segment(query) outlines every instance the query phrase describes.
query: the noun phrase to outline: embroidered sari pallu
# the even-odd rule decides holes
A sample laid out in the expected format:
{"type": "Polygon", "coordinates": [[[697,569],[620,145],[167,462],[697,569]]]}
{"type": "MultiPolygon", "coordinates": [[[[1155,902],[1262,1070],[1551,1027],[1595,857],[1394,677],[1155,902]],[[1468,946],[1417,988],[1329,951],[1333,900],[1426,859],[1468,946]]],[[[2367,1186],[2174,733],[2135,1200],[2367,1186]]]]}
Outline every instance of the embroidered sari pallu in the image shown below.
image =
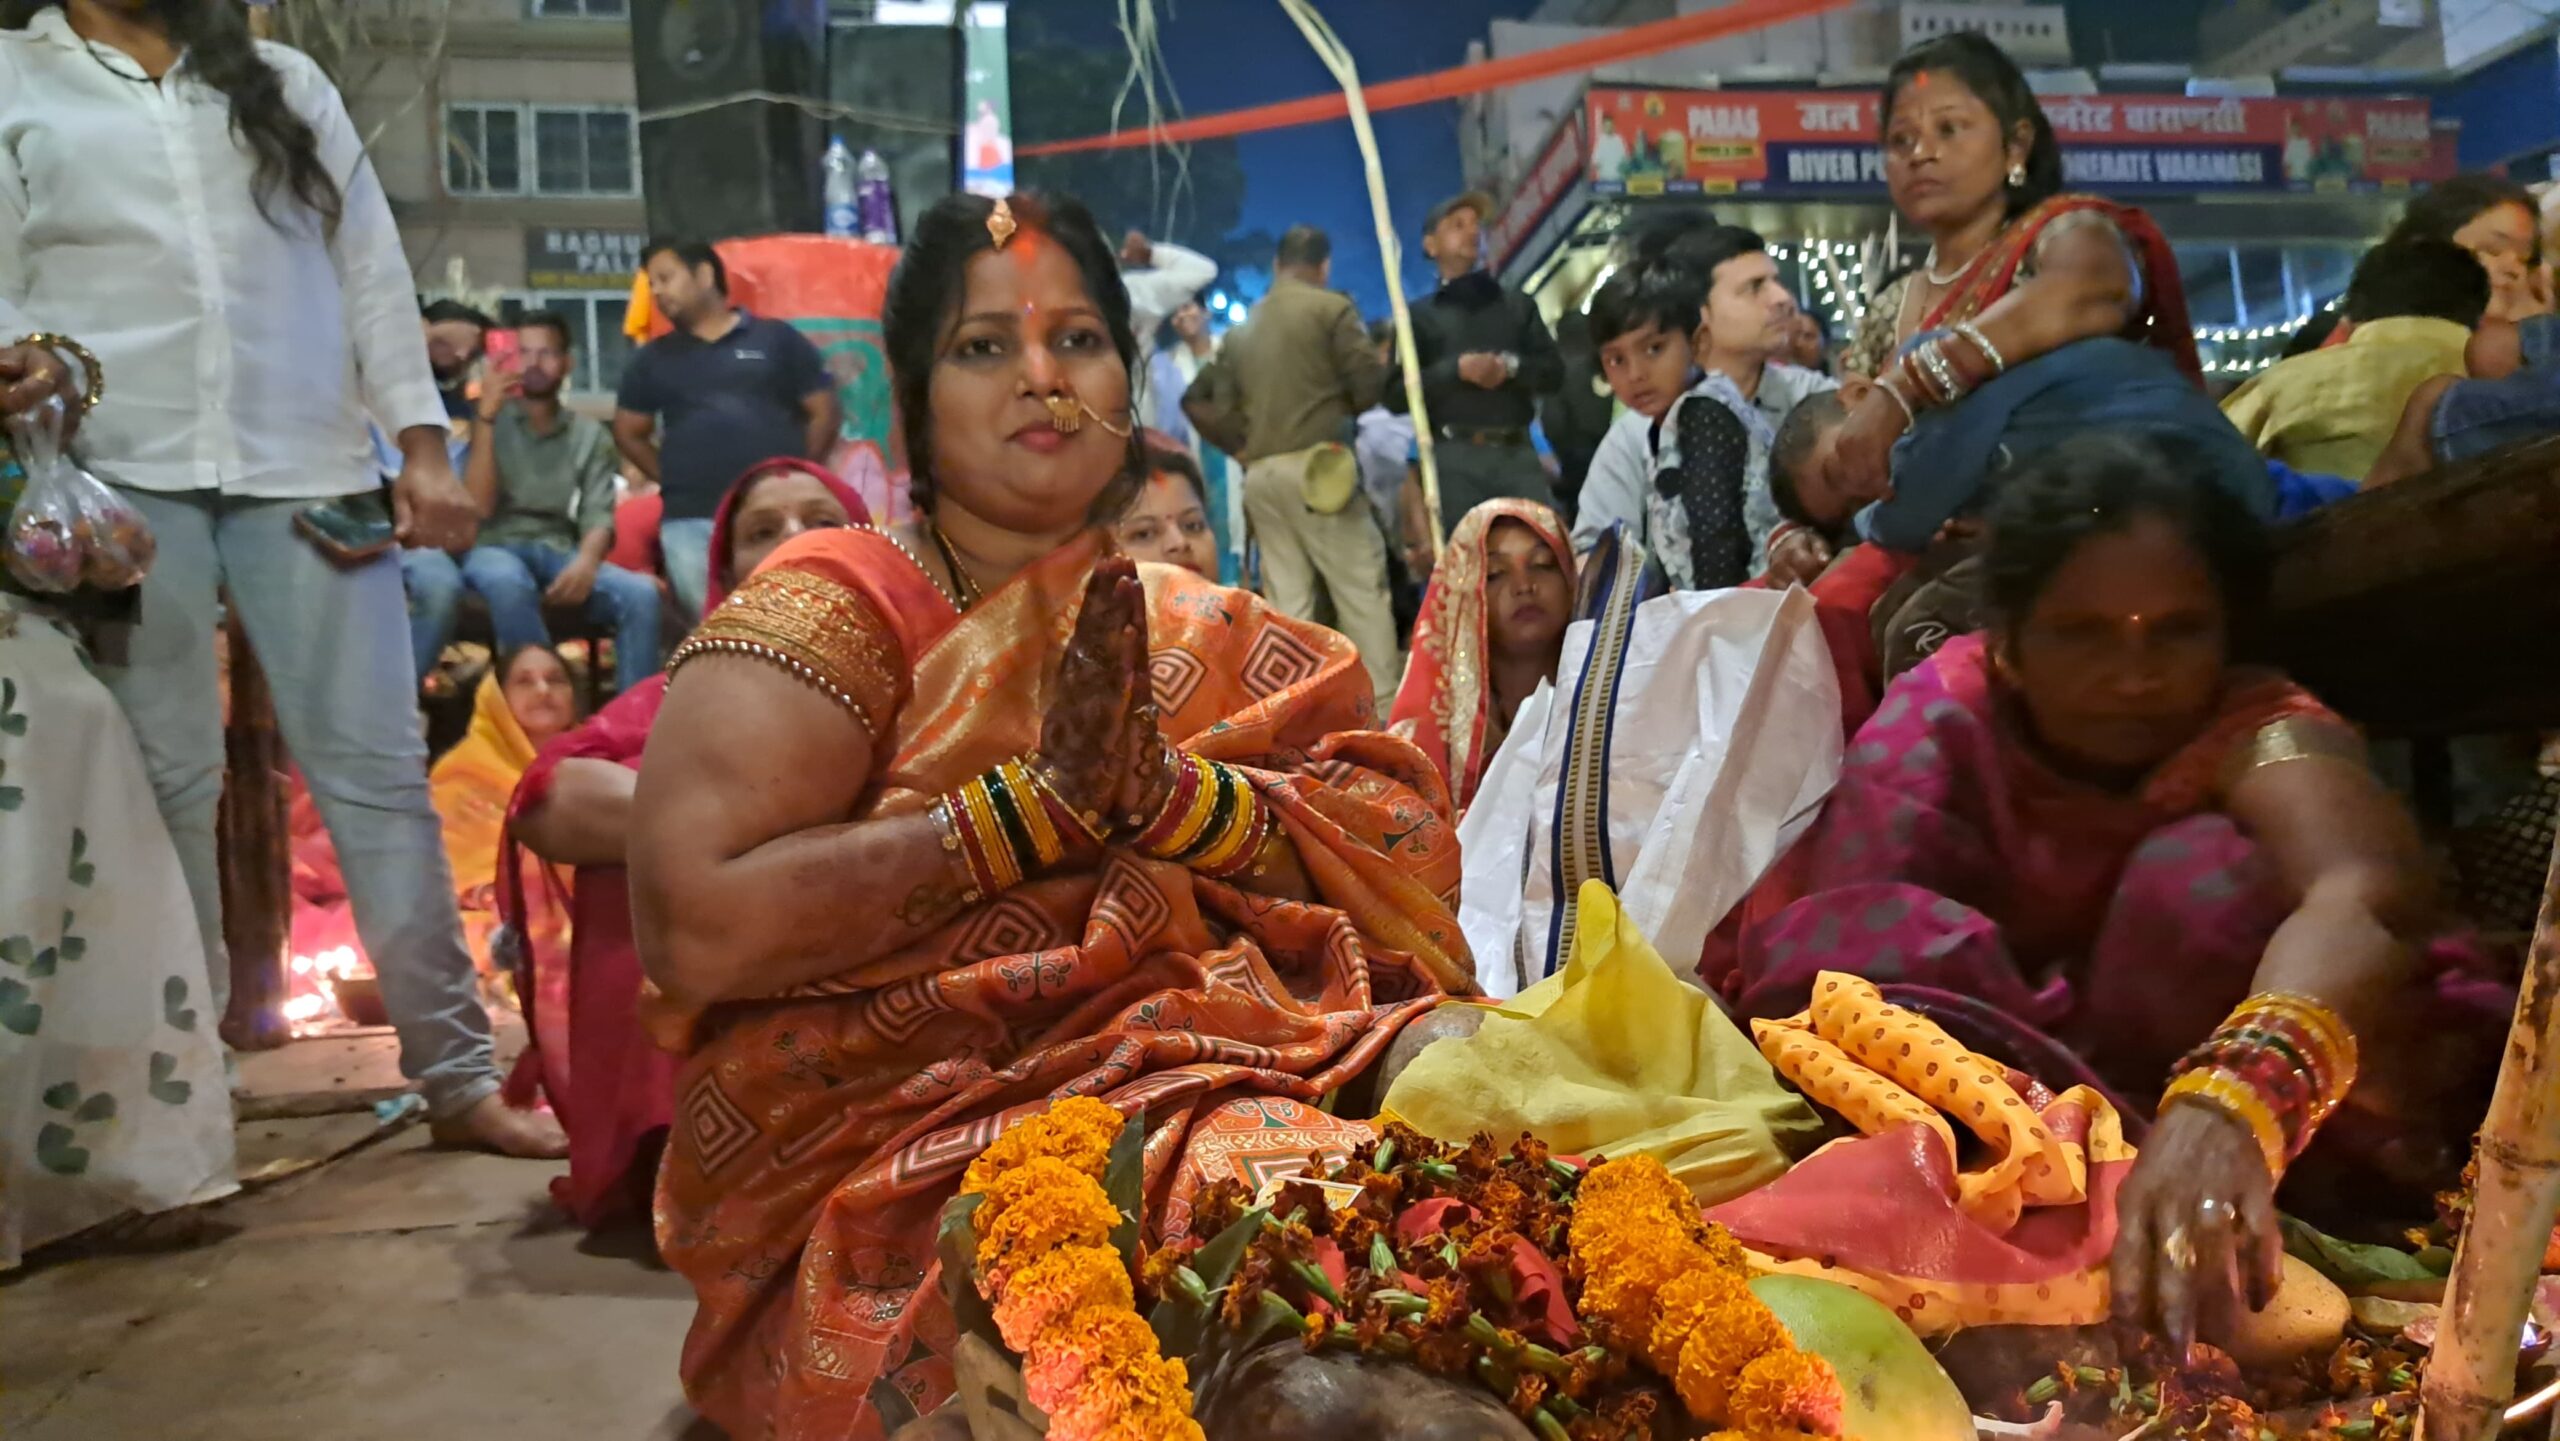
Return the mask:
{"type": "MultiPolygon", "coordinates": [[[[1047,874],[980,904],[923,942],[792,993],[682,1018],[692,1036],[657,1206],[661,1247],[701,1300],[682,1369],[694,1405],[733,1435],[836,1440],[882,1435],[871,1388],[891,1384],[925,1410],[951,1393],[952,1320],[938,1298],[935,1222],[967,1163],[1011,1121],[1061,1095],[1090,1094],[1150,1120],[1145,1164],[1154,1230],[1179,1235],[1198,1191],[1214,1175],[1301,1168],[1310,1147],[1340,1148],[1343,1128],[1311,1104],[1366,1070],[1405,1021],[1470,985],[1467,954],[1446,904],[1458,880],[1445,787],[1411,743],[1366,730],[1370,681],[1347,641],[1183,572],[1146,565],[1153,691],[1165,734],[1181,748],[1246,770],[1294,846],[1321,900],[1307,904],[1260,897],[1124,850],[1047,874]]],[[[707,645],[767,655],[842,698],[875,737],[883,764],[852,820],[915,813],[944,791],[1034,746],[1099,543],[1080,539],[1034,565],[960,617],[878,532],[840,531],[794,539],[703,628],[707,645]]],[[[849,932],[893,899],[854,891],[844,901],[849,932]]]]}

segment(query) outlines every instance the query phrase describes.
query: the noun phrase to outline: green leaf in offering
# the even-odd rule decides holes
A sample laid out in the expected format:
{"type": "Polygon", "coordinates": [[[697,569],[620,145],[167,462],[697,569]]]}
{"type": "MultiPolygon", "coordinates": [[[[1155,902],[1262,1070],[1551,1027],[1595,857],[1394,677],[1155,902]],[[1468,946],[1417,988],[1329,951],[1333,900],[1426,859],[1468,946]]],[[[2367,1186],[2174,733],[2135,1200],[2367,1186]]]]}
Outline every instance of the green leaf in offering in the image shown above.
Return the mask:
{"type": "Polygon", "coordinates": [[[1135,1270],[1140,1239],[1140,1219],[1144,1211],[1143,1149],[1146,1131],[1144,1109],[1128,1118],[1113,1145],[1103,1179],[1104,1191],[1121,1216],[1111,1238],[1125,1265],[1135,1270]]]}
{"type": "Polygon", "coordinates": [[[942,1211],[937,1237],[937,1253],[945,1270],[945,1294],[953,1309],[955,1321],[962,1330],[992,1338],[997,1335],[990,1309],[977,1290],[975,1271],[977,1241],[973,1215],[985,1199],[983,1194],[965,1194],[956,1196],[942,1211]]]}
{"type": "Polygon", "coordinates": [[[1211,1293],[1221,1291],[1229,1282],[1252,1241],[1259,1234],[1269,1212],[1255,1209],[1246,1213],[1203,1246],[1191,1258],[1190,1265],[1211,1293]]]}
{"type": "Polygon", "coordinates": [[[2357,1244],[2333,1237],[2289,1216],[2280,1219],[2287,1253],[2308,1264],[2351,1294],[2367,1287],[2439,1279],[2448,1273],[2450,1255],[2439,1251],[2447,1261],[2446,1269],[2432,1269],[2429,1259],[2389,1246],[2357,1244]]]}

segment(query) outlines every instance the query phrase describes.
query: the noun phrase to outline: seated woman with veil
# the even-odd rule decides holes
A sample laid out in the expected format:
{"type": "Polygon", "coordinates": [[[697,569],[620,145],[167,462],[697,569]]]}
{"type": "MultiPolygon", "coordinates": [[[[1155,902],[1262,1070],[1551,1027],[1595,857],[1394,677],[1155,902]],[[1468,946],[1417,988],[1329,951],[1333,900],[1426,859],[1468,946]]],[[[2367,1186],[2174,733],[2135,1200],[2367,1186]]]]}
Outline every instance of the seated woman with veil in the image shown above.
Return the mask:
{"type": "Polygon", "coordinates": [[[1142,474],[1128,413],[1135,344],[1110,247],[1078,204],[954,195],[925,214],[890,286],[884,321],[920,515],[909,526],[825,530],[787,542],[680,649],[637,785],[628,853],[636,935],[661,1033],[687,1050],[657,1207],[661,1246],[701,1301],[682,1365],[693,1404],[732,1435],[878,1437],[877,1383],[928,1409],[951,1392],[952,1318],[939,1300],[934,1221],[970,1161],[1008,1122],[1071,1094],[1146,1113],[1149,1231],[1180,1235],[1203,1184],[1349,1145],[1366,1134],[1318,1105],[1375,1064],[1403,1025],[1474,982],[1451,906],[1458,876],[1446,785],[1412,744],[1369,729],[1369,679],[1347,641],[1187,573],[1111,554],[1101,527],[1142,474]]]}

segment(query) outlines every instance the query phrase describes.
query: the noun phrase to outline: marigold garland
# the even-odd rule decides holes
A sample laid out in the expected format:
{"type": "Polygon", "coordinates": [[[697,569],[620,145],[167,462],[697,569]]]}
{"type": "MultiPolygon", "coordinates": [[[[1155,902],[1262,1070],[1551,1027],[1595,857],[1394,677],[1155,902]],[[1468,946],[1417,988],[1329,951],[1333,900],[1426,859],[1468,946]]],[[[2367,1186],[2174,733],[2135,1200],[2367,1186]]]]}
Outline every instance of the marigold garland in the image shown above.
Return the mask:
{"type": "Polygon", "coordinates": [[[978,1290],[991,1304],[1004,1343],[1022,1356],[1027,1398],[1047,1416],[1049,1441],[1203,1441],[1182,1361],[1163,1357],[1153,1329],[1135,1313],[1131,1277],[1108,1239],[1121,1218],[1101,1183],[1114,1142],[1126,1123],[1118,1111],[1091,1098],[1072,1098],[1009,1128],[968,1169],[961,1193],[983,1197],[972,1219],[978,1238],[978,1290]]]}
{"type": "Polygon", "coordinates": [[[1585,1278],[1580,1315],[1603,1340],[1641,1357],[1671,1381],[1691,1417],[1736,1437],[1841,1433],[1845,1397],[1837,1376],[1822,1358],[1797,1350],[1777,1317],[1748,1289],[1749,1272],[1740,1246],[1720,1228],[1704,1223],[1686,1188],[1656,1158],[1632,1157],[1596,1166],[1581,1183],[1569,1236],[1570,1251],[1585,1278]]]}

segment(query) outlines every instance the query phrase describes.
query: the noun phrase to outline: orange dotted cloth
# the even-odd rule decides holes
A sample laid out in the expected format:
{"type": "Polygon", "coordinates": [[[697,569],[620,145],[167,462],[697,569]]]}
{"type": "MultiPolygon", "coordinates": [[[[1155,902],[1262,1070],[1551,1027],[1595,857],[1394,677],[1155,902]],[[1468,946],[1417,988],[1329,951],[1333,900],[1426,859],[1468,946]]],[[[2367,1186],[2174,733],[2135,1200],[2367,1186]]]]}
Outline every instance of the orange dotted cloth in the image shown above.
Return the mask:
{"type": "MultiPolygon", "coordinates": [[[[1760,1052],[1804,1094],[1857,1126],[1863,1137],[1832,1143],[1742,1209],[1769,1214],[1787,1210],[1778,1195],[1797,1190],[1809,1201],[1825,1189],[1821,1177],[1876,1166],[1882,1154],[1908,1148],[1901,1180],[1929,1184],[1958,1215],[1915,1220],[1907,1265],[1896,1264],[1888,1247],[1825,1244],[1820,1218],[1783,1227],[1755,1233],[1747,1219],[1734,1227],[1767,1269],[1816,1275],[1860,1286],[1928,1335],[1988,1323],[2086,1324],[2106,1314],[2105,1244],[2113,1236],[2112,1183],[2104,1206],[2093,1206],[2093,1176],[2102,1167],[2116,1173],[2134,1157],[2113,1111],[2095,1092],[2080,1087],[2055,1098],[2002,1064],[1969,1051],[1930,1021],[1886,1001],[1873,985],[1851,974],[1823,972],[1805,1014],[1751,1025],[1760,1052]],[[2078,1212],[2022,1228],[2035,1212],[2067,1209],[2078,1212]],[[2056,1231],[2076,1232],[2058,1247],[2045,1248],[2044,1237],[2056,1231]],[[2004,1239],[2036,1233],[2024,1250],[2004,1239]],[[1968,1267],[1967,1254],[1997,1263],[1968,1267]]],[[[1833,1207],[1842,1229],[1860,1226],[1850,1209],[1833,1207]]]]}

